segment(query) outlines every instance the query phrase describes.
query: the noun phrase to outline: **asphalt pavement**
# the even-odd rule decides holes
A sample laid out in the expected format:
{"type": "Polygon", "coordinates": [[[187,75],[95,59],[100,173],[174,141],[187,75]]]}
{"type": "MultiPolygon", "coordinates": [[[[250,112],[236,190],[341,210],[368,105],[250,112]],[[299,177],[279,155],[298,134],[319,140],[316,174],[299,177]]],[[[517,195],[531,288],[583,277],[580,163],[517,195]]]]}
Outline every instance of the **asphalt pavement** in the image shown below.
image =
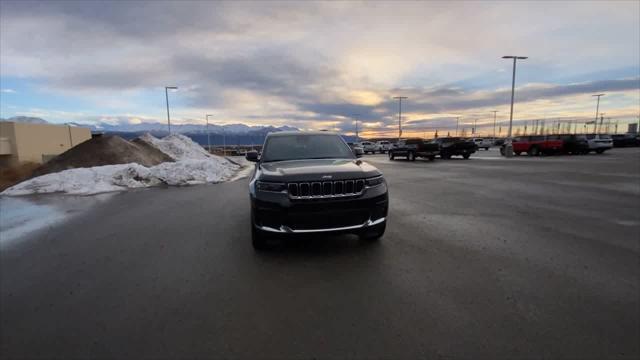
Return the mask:
{"type": "Polygon", "coordinates": [[[214,185],[146,189],[117,194],[69,219],[24,236],[2,249],[0,256],[0,352],[3,358],[464,358],[639,358],[640,326],[640,149],[617,149],[601,155],[503,159],[493,150],[472,156],[471,160],[389,161],[383,154],[363,158],[382,169],[390,186],[390,208],[387,234],[377,243],[365,243],[352,236],[326,237],[288,241],[267,252],[257,253],[251,247],[247,179],[214,185]]]}

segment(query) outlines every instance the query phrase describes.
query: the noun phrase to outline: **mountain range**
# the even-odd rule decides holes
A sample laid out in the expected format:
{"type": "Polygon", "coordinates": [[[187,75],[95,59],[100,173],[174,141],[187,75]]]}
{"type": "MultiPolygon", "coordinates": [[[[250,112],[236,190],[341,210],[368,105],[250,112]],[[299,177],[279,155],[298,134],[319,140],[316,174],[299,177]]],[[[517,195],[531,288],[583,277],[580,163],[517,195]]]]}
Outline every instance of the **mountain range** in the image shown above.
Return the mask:
{"type": "MultiPolygon", "coordinates": [[[[172,133],[179,133],[188,136],[200,144],[205,145],[210,141],[212,145],[220,145],[224,143],[231,144],[247,145],[252,144],[261,144],[267,134],[271,132],[288,131],[299,131],[299,129],[291,126],[250,126],[243,124],[232,124],[220,125],[210,124],[207,132],[207,125],[193,124],[172,124],[171,129],[172,133]]],[[[167,124],[154,122],[152,123],[148,122],[135,124],[111,124],[102,122],[96,124],[69,122],[64,125],[87,127],[94,133],[101,133],[117,135],[127,139],[132,139],[146,133],[150,133],[157,137],[162,137],[168,135],[168,128],[167,124]]],[[[38,117],[16,116],[6,119],[0,118],[0,121],[7,121],[37,124],[45,124],[50,123],[45,120],[38,117]]]]}
{"type": "Polygon", "coordinates": [[[36,124],[45,124],[49,123],[45,120],[37,117],[19,116],[15,116],[7,119],[0,118],[0,121],[13,122],[29,123],[36,124]]]}
{"type": "MultiPolygon", "coordinates": [[[[172,124],[171,127],[172,132],[183,133],[196,133],[200,132],[205,133],[208,131],[212,133],[243,134],[253,132],[261,133],[265,131],[269,132],[278,131],[300,131],[297,128],[284,125],[279,127],[270,126],[250,126],[243,124],[228,124],[222,125],[210,124],[207,129],[207,125],[195,124],[172,124]]],[[[166,123],[151,122],[147,122],[135,124],[111,124],[103,122],[96,124],[69,122],[64,125],[87,127],[96,132],[168,132],[168,127],[166,123]]],[[[0,121],[29,123],[36,124],[48,124],[49,122],[41,118],[24,116],[15,116],[7,119],[0,118],[0,121]]]]}

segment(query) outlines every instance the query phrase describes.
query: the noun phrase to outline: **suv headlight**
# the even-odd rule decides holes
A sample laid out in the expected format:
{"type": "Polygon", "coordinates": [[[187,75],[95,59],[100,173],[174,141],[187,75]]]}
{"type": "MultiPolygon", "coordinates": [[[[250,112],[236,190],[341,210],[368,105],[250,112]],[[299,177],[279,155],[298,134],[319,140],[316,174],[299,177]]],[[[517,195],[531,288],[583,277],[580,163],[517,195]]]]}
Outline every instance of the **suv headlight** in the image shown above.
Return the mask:
{"type": "Polygon", "coordinates": [[[385,181],[384,180],[383,176],[378,176],[376,177],[365,179],[365,183],[367,187],[373,187],[381,184],[385,181]]]}
{"type": "Polygon", "coordinates": [[[257,190],[261,191],[276,192],[282,192],[286,190],[286,185],[285,183],[265,182],[261,181],[257,181],[257,190]]]}

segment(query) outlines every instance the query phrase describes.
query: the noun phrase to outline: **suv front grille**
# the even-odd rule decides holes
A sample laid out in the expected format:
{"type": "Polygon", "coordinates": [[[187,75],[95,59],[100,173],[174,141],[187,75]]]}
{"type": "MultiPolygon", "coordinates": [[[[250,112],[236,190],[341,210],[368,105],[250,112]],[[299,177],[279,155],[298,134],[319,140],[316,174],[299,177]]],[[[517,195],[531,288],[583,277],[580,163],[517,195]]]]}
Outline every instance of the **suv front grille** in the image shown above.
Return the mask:
{"type": "Polygon", "coordinates": [[[288,183],[287,187],[290,198],[297,199],[322,198],[329,198],[351,196],[356,196],[362,194],[365,186],[365,182],[364,179],[357,179],[353,180],[334,181],[314,182],[304,182],[288,183]]]}

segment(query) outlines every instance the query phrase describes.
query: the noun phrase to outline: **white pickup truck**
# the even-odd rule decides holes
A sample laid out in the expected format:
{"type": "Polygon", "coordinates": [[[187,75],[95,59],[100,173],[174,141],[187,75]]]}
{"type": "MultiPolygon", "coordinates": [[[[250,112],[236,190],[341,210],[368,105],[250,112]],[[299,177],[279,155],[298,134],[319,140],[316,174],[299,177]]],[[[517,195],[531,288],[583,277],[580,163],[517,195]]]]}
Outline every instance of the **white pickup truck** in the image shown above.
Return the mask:
{"type": "Polygon", "coordinates": [[[494,140],[489,138],[472,138],[471,141],[473,141],[479,149],[482,148],[486,150],[490,150],[488,149],[494,144],[494,140]]]}
{"type": "Polygon", "coordinates": [[[359,143],[356,143],[356,145],[361,146],[365,154],[369,153],[374,154],[378,149],[377,144],[369,141],[363,141],[359,143]]]}
{"type": "Polygon", "coordinates": [[[377,151],[378,151],[381,153],[386,153],[390,150],[392,146],[390,142],[388,141],[379,141],[376,143],[377,147],[377,151]]]}

